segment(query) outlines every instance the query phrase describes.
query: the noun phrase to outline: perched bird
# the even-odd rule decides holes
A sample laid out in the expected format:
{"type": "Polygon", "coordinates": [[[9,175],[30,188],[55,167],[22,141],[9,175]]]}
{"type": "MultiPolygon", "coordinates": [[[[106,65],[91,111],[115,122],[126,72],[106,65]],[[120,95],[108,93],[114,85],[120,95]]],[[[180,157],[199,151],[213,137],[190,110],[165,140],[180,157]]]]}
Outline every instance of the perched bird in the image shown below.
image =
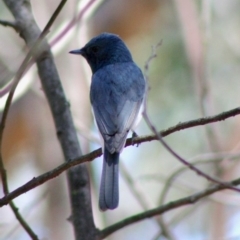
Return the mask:
{"type": "Polygon", "coordinates": [[[131,54],[127,47],[120,37],[116,35],[108,33],[103,33],[91,39],[82,49],[70,51],[73,54],[80,54],[86,59],[92,70],[92,78],[90,90],[90,98],[98,128],[104,140],[103,153],[103,166],[100,189],[99,206],[102,211],[109,209],[115,209],[118,205],[119,199],[118,172],[119,156],[125,144],[128,132],[133,129],[142,113],[142,107],[146,89],[146,85],[144,77],[141,71],[133,61],[131,54]]]}

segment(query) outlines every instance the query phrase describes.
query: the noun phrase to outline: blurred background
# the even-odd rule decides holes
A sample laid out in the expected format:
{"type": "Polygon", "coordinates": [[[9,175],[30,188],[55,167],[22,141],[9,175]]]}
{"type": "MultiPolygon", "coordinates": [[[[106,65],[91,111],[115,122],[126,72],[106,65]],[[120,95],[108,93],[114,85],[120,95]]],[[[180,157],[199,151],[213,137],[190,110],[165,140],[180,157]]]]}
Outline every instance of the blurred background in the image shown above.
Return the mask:
{"type": "MultiPolygon", "coordinates": [[[[125,41],[132,53],[134,60],[142,70],[152,51],[152,47],[162,40],[162,44],[157,50],[157,57],[151,62],[148,74],[150,88],[148,98],[148,115],[158,130],[162,130],[181,122],[217,114],[239,106],[240,46],[240,1],[236,0],[130,0],[89,0],[83,1],[73,0],[68,2],[52,27],[47,37],[52,47],[56,63],[65,92],[69,102],[83,152],[87,153],[100,147],[99,135],[94,124],[89,101],[90,69],[82,57],[68,54],[69,51],[81,47],[93,37],[102,32],[111,32],[117,34],[125,41]],[[73,19],[80,14],[86,4],[90,4],[82,18],[74,24],[70,24],[73,19]]],[[[121,158],[120,187],[120,204],[116,210],[103,213],[98,210],[98,196],[102,158],[87,164],[91,178],[92,200],[95,224],[101,229],[125,218],[205,189],[210,183],[182,165],[156,140],[124,149],[121,158]]],[[[9,179],[10,190],[14,190],[34,177],[52,169],[64,161],[56,135],[52,118],[35,66],[25,75],[18,86],[14,102],[11,107],[4,135],[3,156],[9,179]]],[[[223,191],[208,197],[193,205],[184,207],[168,212],[161,216],[142,221],[122,229],[111,235],[107,239],[142,240],[211,240],[240,239],[240,195],[231,191],[223,191]]],[[[227,181],[239,177],[240,142],[239,140],[240,118],[236,116],[225,121],[177,132],[165,138],[172,148],[183,157],[211,175],[227,181]]],[[[22,214],[41,239],[74,240],[71,224],[67,220],[70,214],[70,208],[65,173],[54,179],[14,200],[22,214]]],[[[13,29],[0,25],[0,80],[1,92],[0,105],[2,109],[6,100],[4,93],[27,52],[24,42],[13,29]]],[[[28,237],[15,218],[8,205],[0,208],[0,240],[24,240],[28,237]]],[[[39,26],[42,30],[60,1],[32,0],[32,10],[39,26]]],[[[13,17],[4,4],[0,1],[0,19],[13,21],[13,17]]],[[[137,130],[138,135],[147,135],[152,133],[143,120],[137,130]]]]}

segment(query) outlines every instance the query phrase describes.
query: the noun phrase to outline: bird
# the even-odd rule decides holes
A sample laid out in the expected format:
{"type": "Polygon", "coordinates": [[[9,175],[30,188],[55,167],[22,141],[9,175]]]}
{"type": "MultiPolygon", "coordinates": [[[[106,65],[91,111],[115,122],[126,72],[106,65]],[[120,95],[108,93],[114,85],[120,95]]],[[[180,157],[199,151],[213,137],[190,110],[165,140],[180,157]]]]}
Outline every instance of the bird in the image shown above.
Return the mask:
{"type": "Polygon", "coordinates": [[[112,210],[118,207],[119,201],[119,156],[124,147],[129,131],[132,130],[134,134],[134,129],[141,119],[146,92],[146,82],[143,74],[141,70],[134,62],[131,54],[128,48],[122,39],[117,35],[110,33],[103,33],[93,38],[83,47],[79,49],[70,51],[69,53],[80,55],[86,59],[92,71],[92,76],[90,90],[90,100],[98,129],[103,139],[103,164],[99,195],[99,207],[101,211],[112,210]]]}

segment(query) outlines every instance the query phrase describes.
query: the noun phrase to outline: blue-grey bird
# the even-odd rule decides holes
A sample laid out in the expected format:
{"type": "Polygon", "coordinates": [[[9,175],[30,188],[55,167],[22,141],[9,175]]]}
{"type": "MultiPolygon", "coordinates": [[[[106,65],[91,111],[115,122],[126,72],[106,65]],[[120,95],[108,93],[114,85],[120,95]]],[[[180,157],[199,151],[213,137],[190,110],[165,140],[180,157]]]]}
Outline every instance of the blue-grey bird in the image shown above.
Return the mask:
{"type": "Polygon", "coordinates": [[[90,98],[97,125],[104,141],[103,154],[103,166],[100,189],[99,204],[100,209],[104,211],[108,209],[115,209],[118,205],[119,200],[118,171],[119,157],[120,153],[124,147],[129,130],[132,130],[142,113],[142,106],[144,99],[146,89],[146,85],[144,77],[139,67],[134,63],[130,52],[125,44],[118,35],[107,33],[103,33],[91,39],[82,49],[70,51],[73,54],[80,54],[86,59],[92,70],[92,78],[90,90],[90,98]]]}

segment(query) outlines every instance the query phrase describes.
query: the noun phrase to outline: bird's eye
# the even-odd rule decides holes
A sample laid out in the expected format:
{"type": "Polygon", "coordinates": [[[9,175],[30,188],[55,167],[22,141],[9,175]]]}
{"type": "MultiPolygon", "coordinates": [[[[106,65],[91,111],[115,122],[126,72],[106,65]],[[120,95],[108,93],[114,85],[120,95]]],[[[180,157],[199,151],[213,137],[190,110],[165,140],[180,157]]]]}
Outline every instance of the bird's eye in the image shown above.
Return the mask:
{"type": "Polygon", "coordinates": [[[93,53],[97,53],[99,51],[99,47],[95,46],[94,45],[91,49],[91,50],[93,53]]]}

